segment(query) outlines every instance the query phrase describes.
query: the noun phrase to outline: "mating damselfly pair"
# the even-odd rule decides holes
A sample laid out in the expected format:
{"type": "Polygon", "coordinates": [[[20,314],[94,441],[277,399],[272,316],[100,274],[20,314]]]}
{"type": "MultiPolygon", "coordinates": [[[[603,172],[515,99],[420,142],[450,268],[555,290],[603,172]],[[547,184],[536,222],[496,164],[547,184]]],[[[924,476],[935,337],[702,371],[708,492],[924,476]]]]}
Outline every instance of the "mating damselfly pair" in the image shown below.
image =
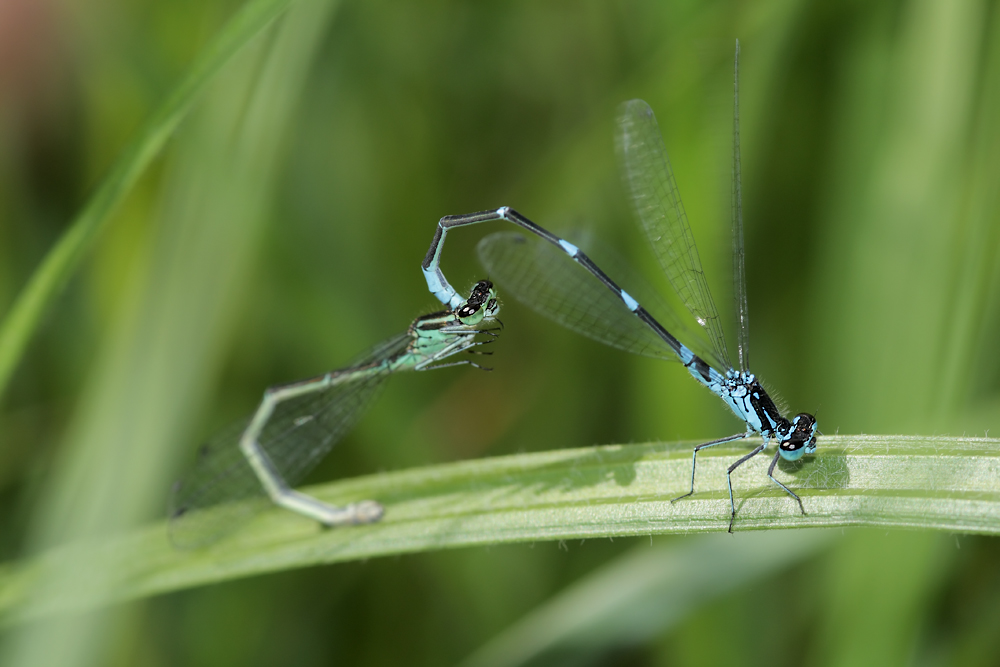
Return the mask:
{"type": "MultiPolygon", "coordinates": [[[[489,341],[478,338],[495,319],[498,307],[492,285],[481,281],[467,300],[449,284],[439,265],[448,230],[493,221],[510,222],[547,243],[530,244],[521,234],[500,232],[484,238],[479,245],[480,260],[504,291],[566,327],[615,347],[648,356],[679,360],[696,380],[718,396],[745,423],[746,431],[702,444],[693,449],[690,490],[673,501],[694,494],[698,451],[758,434],[764,441],[727,468],[731,533],[737,511],[730,477],[738,467],[766,449],[772,439],[778,447],[768,469],[768,478],[791,496],[805,514],[801,498],[773,475],[779,459],[794,461],[816,450],[817,420],[807,412],[785,419],[749,368],[748,319],[745,280],[740,173],[737,48],[734,74],[733,197],[734,281],[737,307],[739,370],[731,363],[726,342],[655,116],[645,101],[633,100],[623,105],[619,120],[617,141],[628,190],[640,224],[674,290],[698,327],[689,326],[667,307],[652,314],[573,243],[557,236],[508,207],[440,219],[422,267],[428,288],[449,310],[431,317],[433,333],[421,338],[421,317],[404,335],[387,344],[366,361],[316,379],[270,390],[250,424],[221,438],[218,457],[238,473],[241,497],[266,494],[278,504],[328,525],[363,523],[380,519],[382,508],[372,500],[337,509],[289,489],[286,480],[301,478],[353,423],[379,381],[394,370],[440,367],[444,359],[489,341]],[[476,322],[463,320],[462,310],[478,307],[476,322]]],[[[236,481],[215,473],[203,462],[192,477],[176,492],[174,542],[197,542],[180,538],[205,506],[234,495],[236,481]]],[[[197,538],[204,533],[200,528],[190,532],[197,538]]]]}

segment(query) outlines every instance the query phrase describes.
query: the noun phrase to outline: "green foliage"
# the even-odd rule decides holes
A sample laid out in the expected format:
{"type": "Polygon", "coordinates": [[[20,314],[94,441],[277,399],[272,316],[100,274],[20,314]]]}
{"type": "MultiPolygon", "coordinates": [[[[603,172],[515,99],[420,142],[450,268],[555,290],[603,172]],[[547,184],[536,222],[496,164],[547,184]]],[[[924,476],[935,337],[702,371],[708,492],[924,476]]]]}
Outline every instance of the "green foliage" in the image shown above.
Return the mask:
{"type": "Polygon", "coordinates": [[[230,59],[256,37],[286,9],[291,0],[253,0],[244,6],[191,66],[190,71],[122,153],[109,173],[32,276],[0,324],[0,396],[4,390],[31,337],[46,311],[76,270],[121,202],[147,167],[156,157],[207,85],[230,59]]]}
{"type": "MultiPolygon", "coordinates": [[[[312,489],[308,492],[335,505],[371,497],[386,505],[386,517],[376,525],[330,530],[283,510],[271,509],[246,528],[206,549],[182,551],[170,548],[162,522],[126,537],[102,540],[97,544],[69,545],[8,569],[0,581],[0,613],[7,623],[243,577],[314,565],[473,545],[718,531],[727,529],[729,520],[725,470],[745,450],[711,449],[700,456],[698,494],[674,504],[669,501],[689,488],[691,443],[600,447],[508,456],[363,477],[312,489]],[[107,579],[86,578],[46,596],[44,583],[67,569],[79,574],[104,570],[113,574],[107,579]]],[[[1000,535],[1000,478],[993,474],[1000,459],[1000,441],[987,439],[828,436],[814,459],[776,476],[798,492],[808,509],[804,517],[789,497],[766,480],[767,461],[762,456],[740,468],[734,487],[738,496],[737,531],[790,528],[864,526],[919,528],[1000,535]]]]}

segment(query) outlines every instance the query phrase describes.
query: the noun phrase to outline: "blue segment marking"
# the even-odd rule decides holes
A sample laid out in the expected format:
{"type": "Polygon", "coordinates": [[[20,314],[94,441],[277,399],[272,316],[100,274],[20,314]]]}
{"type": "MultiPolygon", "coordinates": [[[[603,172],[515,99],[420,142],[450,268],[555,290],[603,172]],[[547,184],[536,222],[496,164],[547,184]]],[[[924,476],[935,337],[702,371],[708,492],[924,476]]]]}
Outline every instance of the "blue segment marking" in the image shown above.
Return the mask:
{"type": "Polygon", "coordinates": [[[579,248],[573,244],[569,242],[562,239],[559,239],[558,243],[563,249],[570,257],[576,257],[579,252],[579,248]]]}
{"type": "Polygon", "coordinates": [[[624,290],[620,290],[620,295],[626,305],[633,313],[637,311],[639,307],[639,303],[626,292],[624,290]]]}

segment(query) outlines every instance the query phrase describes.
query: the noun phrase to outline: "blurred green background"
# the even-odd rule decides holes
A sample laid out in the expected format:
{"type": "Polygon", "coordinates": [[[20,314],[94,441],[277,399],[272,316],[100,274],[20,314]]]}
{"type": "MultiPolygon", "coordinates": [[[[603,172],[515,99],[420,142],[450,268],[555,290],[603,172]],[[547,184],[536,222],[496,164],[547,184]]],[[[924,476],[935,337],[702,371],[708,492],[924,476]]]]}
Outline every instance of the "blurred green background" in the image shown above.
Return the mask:
{"type": "MultiPolygon", "coordinates": [[[[76,537],[114,532],[161,517],[170,484],[191,461],[197,441],[254,407],[264,387],[333,369],[435,307],[418,268],[440,216],[509,205],[556,231],[588,228],[657,280],[658,271],[636,236],[618,176],[612,138],[617,104],[641,96],[655,109],[719,308],[728,317],[732,43],[741,40],[744,201],[753,367],[795,411],[817,412],[823,432],[982,435],[1000,418],[1000,8],[996,2],[736,2],[416,3],[307,1],[229,64],[125,202],[38,332],[0,404],[0,556],[9,561],[76,537]]],[[[5,631],[0,638],[5,664],[184,665],[454,665],[570,584],[650,542],[642,539],[464,549],[297,571],[178,593],[105,611],[5,631]]],[[[702,600],[639,641],[626,633],[595,650],[563,651],[535,663],[577,665],[759,664],[995,664],[1000,648],[1000,546],[992,539],[936,534],[847,531],[822,551],[702,600]]],[[[0,5],[0,312],[4,312],[143,121],[151,115],[240,2],[8,0],[0,5]]],[[[716,398],[695,386],[680,367],[625,355],[568,333],[508,299],[491,374],[461,368],[395,377],[380,401],[310,479],[314,481],[476,457],[596,444],[719,437],[741,429],[716,398]]],[[[475,259],[475,242],[494,227],[453,232],[445,252],[445,273],[462,290],[483,275],[475,259]]],[[[655,547],[683,549],[688,539],[661,537],[655,547]]],[[[738,535],[725,544],[738,559],[743,543],[738,535]]]]}

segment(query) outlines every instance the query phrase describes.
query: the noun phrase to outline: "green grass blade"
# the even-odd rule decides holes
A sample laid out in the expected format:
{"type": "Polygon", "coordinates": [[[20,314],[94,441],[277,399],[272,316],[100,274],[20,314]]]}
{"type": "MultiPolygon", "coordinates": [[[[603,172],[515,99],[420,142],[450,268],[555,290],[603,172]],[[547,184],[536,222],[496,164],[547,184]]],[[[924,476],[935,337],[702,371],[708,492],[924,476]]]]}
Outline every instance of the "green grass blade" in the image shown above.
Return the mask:
{"type": "MultiPolygon", "coordinates": [[[[386,504],[386,518],[376,525],[338,530],[321,530],[314,523],[284,511],[267,511],[244,530],[205,550],[184,552],[171,549],[160,523],[113,541],[55,549],[30,562],[8,565],[0,574],[0,617],[9,622],[281,570],[388,555],[485,544],[695,532],[724,531],[729,521],[724,469],[746,448],[707,449],[699,458],[697,494],[672,505],[669,499],[684,492],[690,472],[690,442],[571,449],[477,460],[357,478],[309,489],[309,493],[336,504],[372,497],[386,504]],[[33,600],[32,590],[52,572],[70,566],[80,573],[81,585],[65,595],[33,600]],[[86,574],[97,559],[114,575],[112,586],[86,590],[86,574]]],[[[823,436],[820,452],[802,465],[776,470],[776,476],[800,494],[809,515],[801,516],[794,502],[765,478],[768,460],[761,456],[745,464],[733,478],[739,506],[735,531],[783,528],[866,526],[917,528],[1000,535],[1000,439],[894,436],[823,436]]]]}
{"type": "Polygon", "coordinates": [[[0,396],[6,387],[26,346],[48,306],[59,293],[96,239],[116,208],[145,169],[156,156],[207,85],[227,62],[277,18],[289,5],[292,0],[249,0],[199,56],[185,77],[162,106],[147,122],[123,152],[111,170],[63,235],[46,256],[17,298],[0,327],[0,396]]]}
{"type": "Polygon", "coordinates": [[[586,658],[617,647],[638,645],[654,638],[701,606],[735,589],[806,559],[830,543],[837,532],[814,530],[742,533],[732,537],[720,534],[700,536],[691,540],[656,545],[642,544],[571,585],[522,618],[461,663],[462,667],[510,667],[527,664],[582,664],[586,658]]]}

